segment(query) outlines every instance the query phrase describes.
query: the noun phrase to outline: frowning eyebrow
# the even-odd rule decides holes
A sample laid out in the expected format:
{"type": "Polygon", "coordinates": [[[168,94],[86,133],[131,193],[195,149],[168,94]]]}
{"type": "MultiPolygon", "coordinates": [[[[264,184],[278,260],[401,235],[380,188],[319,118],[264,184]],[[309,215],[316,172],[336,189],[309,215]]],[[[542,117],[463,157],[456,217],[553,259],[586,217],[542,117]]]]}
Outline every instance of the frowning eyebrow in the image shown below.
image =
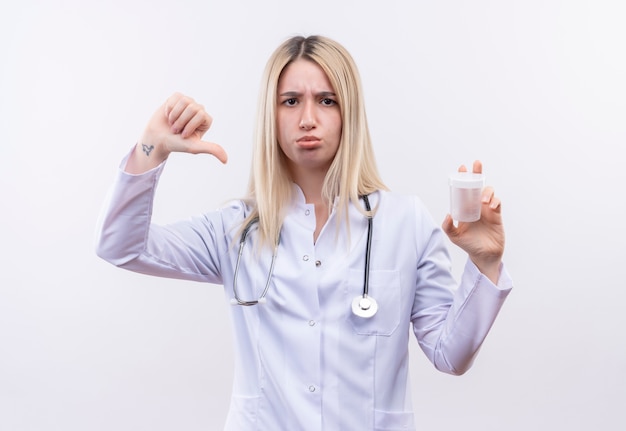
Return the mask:
{"type": "MultiPolygon", "coordinates": [[[[299,92],[295,91],[289,91],[282,93],[278,96],[288,98],[294,98],[301,97],[303,94],[299,92]]],[[[323,91],[315,94],[316,97],[321,98],[332,97],[336,97],[335,93],[331,91],[323,91]]]]}

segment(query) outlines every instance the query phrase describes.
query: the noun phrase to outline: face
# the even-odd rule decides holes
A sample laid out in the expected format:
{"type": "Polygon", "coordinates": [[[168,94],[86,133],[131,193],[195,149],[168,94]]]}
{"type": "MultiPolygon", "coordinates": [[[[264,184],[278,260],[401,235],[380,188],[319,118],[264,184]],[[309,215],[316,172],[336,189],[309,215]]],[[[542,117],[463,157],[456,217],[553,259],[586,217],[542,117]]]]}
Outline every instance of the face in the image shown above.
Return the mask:
{"type": "Polygon", "coordinates": [[[326,75],[319,65],[307,60],[301,59],[288,65],[283,71],[278,84],[277,107],[276,111],[279,145],[288,160],[288,167],[295,180],[302,175],[325,174],[332,162],[337,151],[341,137],[342,125],[341,115],[336,95],[326,75]]]}

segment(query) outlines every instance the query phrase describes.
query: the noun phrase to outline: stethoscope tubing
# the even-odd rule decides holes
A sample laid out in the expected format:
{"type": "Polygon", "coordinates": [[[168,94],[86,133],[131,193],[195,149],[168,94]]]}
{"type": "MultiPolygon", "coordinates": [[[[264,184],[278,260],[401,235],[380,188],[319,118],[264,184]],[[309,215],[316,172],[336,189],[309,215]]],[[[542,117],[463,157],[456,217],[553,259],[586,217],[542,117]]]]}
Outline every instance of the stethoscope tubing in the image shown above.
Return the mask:
{"type": "MultiPolygon", "coordinates": [[[[373,231],[373,216],[371,212],[371,207],[369,202],[368,195],[361,195],[367,212],[368,230],[366,242],[365,264],[364,271],[364,283],[362,295],[357,296],[352,303],[352,309],[354,314],[360,317],[368,318],[376,314],[378,307],[377,303],[373,298],[369,297],[369,281],[371,250],[373,231]]],[[[240,299],[237,287],[238,274],[242,255],[247,236],[253,224],[258,222],[260,218],[254,217],[244,228],[241,235],[237,259],[234,273],[233,288],[234,298],[230,300],[233,305],[249,306],[266,303],[266,298],[265,298],[270,286],[275,264],[279,241],[277,239],[273,252],[270,267],[264,289],[260,297],[256,300],[249,301],[240,299]]]]}
{"type": "Polygon", "coordinates": [[[237,287],[238,274],[242,255],[247,236],[252,226],[259,221],[259,217],[254,217],[245,227],[241,234],[237,260],[234,273],[233,288],[234,298],[230,301],[234,305],[250,306],[266,302],[265,297],[269,289],[274,268],[278,245],[278,241],[277,241],[273,252],[267,279],[264,289],[258,300],[246,301],[239,298],[237,287]]]}
{"type": "Polygon", "coordinates": [[[365,260],[364,281],[363,297],[367,297],[369,292],[369,274],[371,250],[372,237],[373,223],[373,216],[371,213],[371,208],[367,194],[362,196],[365,206],[369,214],[367,215],[368,223],[367,243],[366,248],[365,260]]]}

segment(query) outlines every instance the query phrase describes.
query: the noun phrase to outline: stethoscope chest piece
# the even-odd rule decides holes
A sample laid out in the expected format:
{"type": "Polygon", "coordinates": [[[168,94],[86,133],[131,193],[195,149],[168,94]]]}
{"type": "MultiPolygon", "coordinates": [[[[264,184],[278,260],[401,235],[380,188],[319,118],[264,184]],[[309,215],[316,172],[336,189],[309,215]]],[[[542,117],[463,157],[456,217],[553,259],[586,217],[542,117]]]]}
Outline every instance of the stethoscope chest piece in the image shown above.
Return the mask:
{"type": "Polygon", "coordinates": [[[378,304],[373,298],[366,295],[359,295],[353,299],[352,304],[352,311],[356,316],[364,318],[369,318],[375,315],[378,309],[378,304]]]}

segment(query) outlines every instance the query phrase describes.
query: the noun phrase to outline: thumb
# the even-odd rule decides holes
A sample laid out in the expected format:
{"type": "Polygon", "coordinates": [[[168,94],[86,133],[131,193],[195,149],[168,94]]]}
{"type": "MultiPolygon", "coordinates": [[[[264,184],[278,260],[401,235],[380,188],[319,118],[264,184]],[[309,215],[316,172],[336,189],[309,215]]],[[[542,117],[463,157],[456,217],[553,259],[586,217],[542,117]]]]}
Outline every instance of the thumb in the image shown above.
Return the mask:
{"type": "Polygon", "coordinates": [[[228,157],[226,152],[223,147],[218,144],[211,142],[199,140],[189,140],[188,148],[187,152],[194,154],[211,154],[224,164],[227,163],[228,157]]]}
{"type": "Polygon", "coordinates": [[[458,234],[458,229],[454,224],[453,220],[450,214],[447,214],[443,221],[442,226],[443,231],[447,234],[450,239],[453,240],[458,234]]]}

